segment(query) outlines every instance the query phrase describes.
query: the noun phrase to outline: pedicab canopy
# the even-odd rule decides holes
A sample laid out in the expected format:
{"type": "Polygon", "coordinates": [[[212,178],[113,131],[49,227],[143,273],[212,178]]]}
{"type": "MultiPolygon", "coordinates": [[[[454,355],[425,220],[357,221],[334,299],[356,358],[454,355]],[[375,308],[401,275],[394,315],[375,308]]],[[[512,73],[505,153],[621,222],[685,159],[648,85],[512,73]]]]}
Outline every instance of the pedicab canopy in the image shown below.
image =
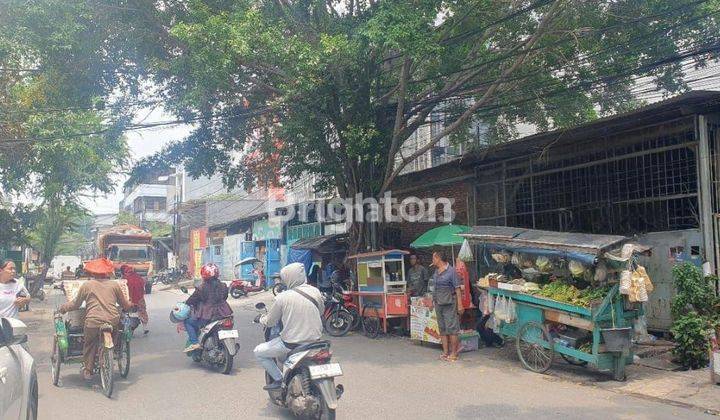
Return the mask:
{"type": "Polygon", "coordinates": [[[598,258],[606,252],[617,248],[630,239],[623,236],[561,232],[497,226],[474,226],[467,232],[458,235],[472,241],[485,244],[491,248],[495,245],[504,249],[530,254],[552,256],[564,256],[590,264],[594,264],[598,258]]]}

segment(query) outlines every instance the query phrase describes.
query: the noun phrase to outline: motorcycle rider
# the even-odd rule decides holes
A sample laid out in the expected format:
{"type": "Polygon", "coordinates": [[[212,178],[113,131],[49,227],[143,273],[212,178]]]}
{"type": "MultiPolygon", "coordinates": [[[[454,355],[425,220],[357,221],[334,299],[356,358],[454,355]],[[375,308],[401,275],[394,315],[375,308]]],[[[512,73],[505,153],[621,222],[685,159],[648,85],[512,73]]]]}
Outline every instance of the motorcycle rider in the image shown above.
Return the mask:
{"type": "Polygon", "coordinates": [[[201,285],[197,287],[192,295],[187,299],[185,303],[193,308],[192,313],[184,322],[190,344],[184,351],[187,353],[201,348],[198,339],[199,330],[210,322],[232,316],[233,312],[227,302],[228,294],[228,289],[226,285],[219,280],[219,268],[214,263],[207,263],[201,269],[201,277],[203,281],[201,285]]]}
{"type": "Polygon", "coordinates": [[[272,327],[282,321],[282,329],[280,336],[258,345],[254,350],[255,357],[275,382],[265,386],[264,390],[279,389],[282,384],[282,373],[273,359],[282,358],[295,348],[301,345],[317,341],[321,338],[323,326],[321,319],[321,315],[324,304],[321,292],[315,287],[308,284],[303,263],[293,263],[284,267],[280,272],[280,280],[288,289],[278,294],[273,305],[267,313],[259,318],[259,322],[266,327],[272,327]]]}

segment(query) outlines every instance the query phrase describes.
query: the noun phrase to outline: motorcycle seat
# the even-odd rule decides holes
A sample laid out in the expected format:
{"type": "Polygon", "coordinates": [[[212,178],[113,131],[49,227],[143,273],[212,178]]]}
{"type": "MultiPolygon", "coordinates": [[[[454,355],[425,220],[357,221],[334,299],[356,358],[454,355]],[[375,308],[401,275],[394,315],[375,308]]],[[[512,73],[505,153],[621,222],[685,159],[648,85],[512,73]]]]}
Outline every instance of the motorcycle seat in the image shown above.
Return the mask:
{"type": "Polygon", "coordinates": [[[308,350],[315,349],[326,348],[330,348],[330,342],[326,340],[318,341],[301,345],[292,349],[287,355],[286,357],[289,357],[294,354],[308,350]]]}

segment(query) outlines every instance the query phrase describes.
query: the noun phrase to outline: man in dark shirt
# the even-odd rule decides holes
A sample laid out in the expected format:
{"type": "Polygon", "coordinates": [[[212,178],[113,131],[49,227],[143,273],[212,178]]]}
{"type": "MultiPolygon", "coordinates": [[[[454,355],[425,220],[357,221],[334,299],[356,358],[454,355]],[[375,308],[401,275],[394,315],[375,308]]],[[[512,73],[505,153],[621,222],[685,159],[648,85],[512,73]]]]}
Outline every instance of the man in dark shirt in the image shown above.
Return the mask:
{"type": "Polygon", "coordinates": [[[447,255],[443,252],[434,252],[432,265],[437,268],[433,275],[434,285],[433,301],[437,319],[443,350],[442,360],[451,361],[456,361],[458,357],[459,341],[458,335],[460,328],[460,317],[464,310],[462,303],[462,282],[454,267],[449,264],[447,255]]]}
{"type": "Polygon", "coordinates": [[[417,255],[413,254],[409,256],[410,268],[408,271],[409,291],[411,296],[422,296],[427,292],[428,280],[428,270],[419,261],[417,255]]]}

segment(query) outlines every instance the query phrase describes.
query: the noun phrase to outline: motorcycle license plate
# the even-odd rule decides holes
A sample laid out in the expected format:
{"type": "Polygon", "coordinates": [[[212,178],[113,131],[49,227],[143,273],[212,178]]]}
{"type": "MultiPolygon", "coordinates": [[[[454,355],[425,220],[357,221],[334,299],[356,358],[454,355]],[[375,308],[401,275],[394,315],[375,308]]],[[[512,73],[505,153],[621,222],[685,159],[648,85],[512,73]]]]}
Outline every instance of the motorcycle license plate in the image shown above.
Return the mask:
{"type": "Polygon", "coordinates": [[[239,334],[237,330],[220,330],[219,329],[218,334],[219,339],[235,338],[239,338],[239,334]]]}
{"type": "Polygon", "coordinates": [[[311,379],[317,379],[333,377],[340,376],[342,375],[342,369],[338,363],[330,363],[332,364],[318,365],[313,365],[309,366],[309,370],[311,379]]]}

